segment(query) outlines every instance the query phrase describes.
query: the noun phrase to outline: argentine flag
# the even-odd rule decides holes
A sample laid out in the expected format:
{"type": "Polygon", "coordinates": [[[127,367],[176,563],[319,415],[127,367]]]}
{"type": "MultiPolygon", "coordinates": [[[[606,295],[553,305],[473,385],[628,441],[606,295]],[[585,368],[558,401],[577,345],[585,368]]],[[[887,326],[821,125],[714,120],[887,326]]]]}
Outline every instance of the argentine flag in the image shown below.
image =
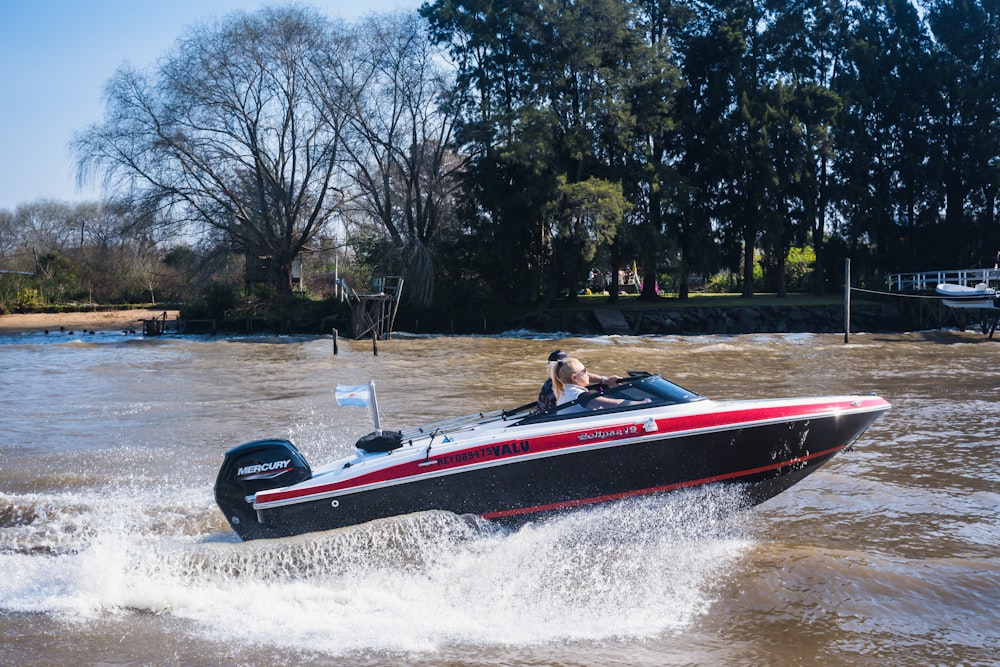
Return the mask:
{"type": "Polygon", "coordinates": [[[351,405],[365,407],[369,406],[371,399],[370,385],[366,384],[364,385],[350,386],[337,384],[335,394],[338,405],[343,406],[351,405]]]}

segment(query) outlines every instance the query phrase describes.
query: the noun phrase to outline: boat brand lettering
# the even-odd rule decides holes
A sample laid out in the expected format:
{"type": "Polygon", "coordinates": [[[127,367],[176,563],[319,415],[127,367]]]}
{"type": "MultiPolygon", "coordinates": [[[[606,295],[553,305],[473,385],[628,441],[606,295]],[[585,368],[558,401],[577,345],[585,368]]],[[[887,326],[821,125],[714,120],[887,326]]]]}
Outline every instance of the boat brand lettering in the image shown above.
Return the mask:
{"type": "Polygon", "coordinates": [[[437,457],[438,462],[443,465],[479,460],[490,458],[498,458],[530,451],[530,442],[526,440],[481,447],[472,450],[461,452],[448,456],[441,456],[437,457]]]}
{"type": "Polygon", "coordinates": [[[618,437],[622,437],[634,434],[638,432],[638,428],[635,424],[614,430],[604,430],[578,434],[579,441],[585,441],[610,438],[618,437]]]}
{"type": "Polygon", "coordinates": [[[520,441],[522,442],[510,443],[505,443],[502,445],[498,445],[486,448],[491,451],[495,457],[504,456],[511,454],[528,451],[528,441],[520,441]]]}
{"type": "Polygon", "coordinates": [[[283,471],[290,466],[291,460],[289,459],[245,466],[238,469],[237,476],[242,477],[275,471],[283,471]]]}

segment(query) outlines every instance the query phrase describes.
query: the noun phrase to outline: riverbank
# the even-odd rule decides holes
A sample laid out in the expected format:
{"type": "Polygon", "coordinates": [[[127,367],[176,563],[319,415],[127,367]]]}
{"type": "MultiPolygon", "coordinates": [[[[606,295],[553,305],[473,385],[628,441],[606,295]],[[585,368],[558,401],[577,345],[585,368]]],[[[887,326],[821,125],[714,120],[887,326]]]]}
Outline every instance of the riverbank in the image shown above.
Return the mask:
{"type": "Polygon", "coordinates": [[[143,320],[162,318],[165,313],[168,320],[177,320],[179,310],[149,308],[147,309],[68,311],[53,313],[24,313],[0,315],[0,334],[12,334],[51,331],[143,331],[143,320]]]}
{"type": "MultiPolygon", "coordinates": [[[[637,335],[689,335],[779,333],[838,333],[844,330],[844,308],[842,304],[808,305],[799,304],[767,305],[763,304],[711,305],[708,301],[695,306],[663,305],[657,308],[634,309],[624,308],[620,310],[619,326],[611,330],[608,325],[609,318],[599,316],[597,310],[556,310],[534,313],[523,318],[524,328],[545,331],[564,331],[581,334],[623,333],[637,335]]],[[[912,329],[895,314],[888,314],[866,307],[854,309],[855,320],[851,329],[879,331],[912,329]]]]}
{"type": "MultiPolygon", "coordinates": [[[[845,316],[843,299],[794,294],[781,298],[765,294],[746,300],[734,295],[698,295],[689,299],[663,298],[647,303],[631,296],[610,304],[605,297],[592,297],[572,302],[556,302],[549,307],[478,314],[447,312],[414,312],[402,306],[395,321],[395,331],[428,334],[476,334],[497,335],[514,329],[575,335],[623,334],[628,335],[691,335],[773,333],[839,333],[844,331],[845,316]],[[609,316],[617,324],[609,329],[609,316]]],[[[143,320],[166,318],[167,322],[176,324],[181,312],[176,309],[147,307],[117,310],[105,309],[0,315],[0,333],[55,331],[141,330],[143,320]]],[[[186,332],[329,334],[335,328],[343,335],[352,330],[348,314],[343,308],[335,315],[320,302],[311,302],[270,314],[215,320],[186,320],[186,332]]],[[[851,307],[851,328],[853,332],[899,332],[962,325],[937,304],[924,306],[899,300],[868,300],[855,300],[851,307]]]]}
{"type": "MultiPolygon", "coordinates": [[[[580,335],[622,334],[627,335],[727,335],[762,333],[842,333],[845,325],[845,306],[842,298],[792,294],[781,298],[765,294],[746,300],[736,295],[717,295],[697,294],[688,299],[662,298],[652,301],[642,301],[634,297],[625,297],[610,303],[605,296],[581,298],[574,302],[559,301],[548,307],[501,315],[414,314],[402,308],[396,320],[395,330],[422,333],[495,334],[511,330],[522,330],[580,335]]],[[[931,329],[958,324],[947,319],[947,313],[938,304],[926,305],[895,299],[872,299],[855,299],[851,305],[851,331],[856,332],[898,332],[931,329]]]]}

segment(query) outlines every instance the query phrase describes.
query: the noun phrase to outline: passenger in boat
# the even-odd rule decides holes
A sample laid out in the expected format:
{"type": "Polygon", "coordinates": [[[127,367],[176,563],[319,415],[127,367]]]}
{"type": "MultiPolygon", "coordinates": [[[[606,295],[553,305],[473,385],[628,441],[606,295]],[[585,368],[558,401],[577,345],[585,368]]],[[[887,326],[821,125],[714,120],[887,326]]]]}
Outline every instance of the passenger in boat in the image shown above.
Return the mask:
{"type": "MultiPolygon", "coordinates": [[[[587,392],[590,381],[590,375],[582,363],[577,359],[570,357],[557,360],[551,367],[551,378],[557,406],[572,402],[587,392]]],[[[587,401],[585,407],[594,409],[632,405],[649,402],[649,398],[642,401],[631,401],[623,399],[615,399],[600,395],[597,395],[587,401]]]]}
{"type": "MultiPolygon", "coordinates": [[[[543,384],[538,397],[537,402],[538,410],[543,411],[548,410],[556,406],[557,402],[556,396],[553,389],[552,374],[553,368],[558,361],[567,359],[570,356],[562,350],[555,350],[548,357],[548,377],[543,384]]],[[[616,386],[621,377],[615,375],[609,376],[599,376],[588,374],[588,379],[587,381],[589,385],[598,384],[611,387],[616,386]]]]}

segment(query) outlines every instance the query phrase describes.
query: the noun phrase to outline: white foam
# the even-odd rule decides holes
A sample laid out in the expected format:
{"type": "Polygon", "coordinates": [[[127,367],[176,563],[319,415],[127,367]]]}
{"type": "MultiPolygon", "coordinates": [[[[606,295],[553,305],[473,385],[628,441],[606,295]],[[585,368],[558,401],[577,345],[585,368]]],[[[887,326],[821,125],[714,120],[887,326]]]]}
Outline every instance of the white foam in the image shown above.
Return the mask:
{"type": "Polygon", "coordinates": [[[306,649],[339,656],[359,651],[425,652],[447,646],[522,645],[565,640],[598,640],[614,637],[651,637],[687,627],[711,605],[714,584],[751,546],[738,517],[726,519],[714,512],[716,501],[693,495],[651,499],[581,511],[512,532],[477,526],[451,514],[433,512],[385,520],[350,528],[280,540],[232,544],[229,533],[202,536],[164,533],[139,507],[111,514],[106,506],[93,511],[93,538],[78,542],[79,551],[42,557],[29,551],[0,553],[0,566],[11,575],[0,579],[0,610],[53,613],[80,622],[102,614],[141,611],[187,619],[192,632],[214,641],[271,648],[306,649]]]}

